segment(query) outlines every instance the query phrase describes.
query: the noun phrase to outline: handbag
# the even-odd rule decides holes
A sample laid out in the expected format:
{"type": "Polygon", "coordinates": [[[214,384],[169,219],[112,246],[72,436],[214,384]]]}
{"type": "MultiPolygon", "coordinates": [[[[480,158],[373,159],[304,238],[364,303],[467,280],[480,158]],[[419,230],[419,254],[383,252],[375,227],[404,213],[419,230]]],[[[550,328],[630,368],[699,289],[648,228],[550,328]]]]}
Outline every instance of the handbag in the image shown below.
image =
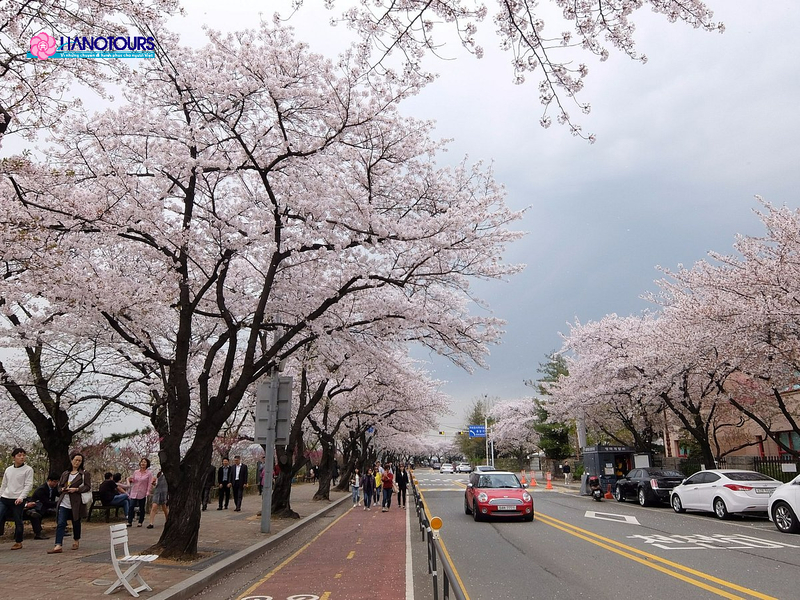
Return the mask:
{"type": "Polygon", "coordinates": [[[92,491],[89,491],[81,493],[81,500],[83,504],[87,505],[91,504],[93,498],[92,491]]]}

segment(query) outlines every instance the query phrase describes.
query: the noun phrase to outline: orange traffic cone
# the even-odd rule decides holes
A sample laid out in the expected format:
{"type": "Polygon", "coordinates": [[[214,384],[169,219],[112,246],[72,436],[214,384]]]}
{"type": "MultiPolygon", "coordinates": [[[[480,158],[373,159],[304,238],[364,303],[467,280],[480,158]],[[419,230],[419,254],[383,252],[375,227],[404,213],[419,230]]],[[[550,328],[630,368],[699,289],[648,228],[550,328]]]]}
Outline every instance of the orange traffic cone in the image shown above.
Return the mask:
{"type": "Polygon", "coordinates": [[[552,490],[554,489],[552,485],[552,477],[551,473],[548,472],[546,475],[546,490],[552,490]]]}
{"type": "Polygon", "coordinates": [[[611,492],[611,484],[608,484],[607,489],[607,491],[604,496],[605,499],[613,499],[614,497],[611,492]]]}
{"type": "Polygon", "coordinates": [[[523,486],[527,485],[527,483],[524,470],[523,469],[521,473],[522,475],[521,479],[521,483],[523,486]]]}
{"type": "Polygon", "coordinates": [[[532,472],[532,475],[530,481],[530,487],[536,487],[537,485],[535,477],[535,473],[532,472]]]}

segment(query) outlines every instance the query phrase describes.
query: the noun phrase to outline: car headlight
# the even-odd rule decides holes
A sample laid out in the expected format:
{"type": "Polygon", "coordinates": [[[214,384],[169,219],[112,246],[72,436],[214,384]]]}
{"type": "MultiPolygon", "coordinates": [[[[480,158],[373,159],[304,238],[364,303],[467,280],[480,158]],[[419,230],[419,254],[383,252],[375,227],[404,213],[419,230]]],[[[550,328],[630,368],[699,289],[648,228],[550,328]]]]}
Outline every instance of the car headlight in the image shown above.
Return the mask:
{"type": "Polygon", "coordinates": [[[488,495],[484,492],[485,493],[480,493],[478,496],[478,501],[482,503],[484,503],[488,501],[488,495]]]}
{"type": "Polygon", "coordinates": [[[522,497],[523,501],[528,502],[532,500],[532,499],[529,493],[528,492],[524,492],[522,495],[522,497]]]}

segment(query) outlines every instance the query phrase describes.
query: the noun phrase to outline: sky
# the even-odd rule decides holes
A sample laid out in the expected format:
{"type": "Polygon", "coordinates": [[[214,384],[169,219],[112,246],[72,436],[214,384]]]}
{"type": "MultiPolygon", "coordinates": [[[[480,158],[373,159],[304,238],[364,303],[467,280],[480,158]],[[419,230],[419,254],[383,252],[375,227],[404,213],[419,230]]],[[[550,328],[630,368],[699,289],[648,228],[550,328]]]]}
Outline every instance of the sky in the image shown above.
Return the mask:
{"type": "MultiPolygon", "coordinates": [[[[796,35],[800,21],[800,7],[793,1],[711,0],[708,4],[727,28],[724,34],[703,32],[643,9],[635,18],[637,49],[649,57],[644,65],[612,50],[610,59],[601,64],[590,56],[581,57],[591,68],[581,100],[593,106],[588,117],[572,111],[586,132],[598,135],[595,145],[571,136],[565,127],[541,128],[536,73],[524,85],[513,85],[509,55],[500,51],[490,18],[479,29],[478,39],[487,52],[483,60],[474,59],[442,32],[435,35],[446,43],[441,58],[430,58],[425,66],[438,74],[438,79],[401,109],[407,114],[436,121],[436,135],[453,140],[441,162],[459,162],[464,156],[493,163],[497,179],[506,186],[509,207],[528,210],[517,228],[528,235],[508,248],[507,261],[527,264],[526,270],[504,282],[477,282],[474,290],[506,324],[502,344],[492,348],[488,367],[469,374],[431,353],[414,352],[451,397],[452,414],[441,421],[446,432],[464,427],[467,408],[484,395],[499,401],[531,395],[523,381],[539,378],[537,369],[551,351],[559,349],[571,323],[599,319],[611,313],[630,315],[652,307],[640,296],[656,288],[657,265],[670,268],[704,259],[709,251],[731,252],[735,234],[758,235],[763,233],[755,213],[757,194],[776,204],[798,207],[800,183],[800,122],[796,108],[800,92],[800,50],[796,35]]],[[[288,3],[245,1],[220,3],[194,0],[172,24],[186,40],[200,39],[202,22],[223,30],[254,26],[260,16],[269,20],[275,10],[288,17],[288,3]]],[[[312,50],[333,56],[346,44],[347,30],[326,24],[334,13],[321,9],[321,2],[308,1],[289,21],[312,50]]],[[[546,13],[546,27],[554,33],[566,29],[556,13],[546,13]]]]}
{"type": "MultiPolygon", "coordinates": [[[[590,72],[580,99],[593,105],[590,116],[571,111],[586,132],[598,136],[595,145],[570,135],[564,126],[541,129],[536,72],[522,85],[513,85],[509,55],[500,51],[490,15],[480,28],[478,38],[487,55],[478,61],[441,32],[435,35],[447,43],[441,52],[445,59],[429,58],[425,66],[438,74],[438,79],[401,108],[407,114],[436,121],[436,136],[453,139],[441,163],[482,160],[493,164],[496,178],[506,186],[509,207],[528,210],[516,227],[528,234],[508,248],[507,261],[528,265],[523,272],[503,282],[476,282],[473,292],[488,303],[494,315],[507,321],[502,344],[491,348],[488,367],[469,374],[438,357],[417,350],[413,356],[425,362],[432,377],[445,381],[443,391],[452,397],[452,412],[439,426],[449,432],[464,427],[467,408],[484,395],[500,401],[531,395],[523,381],[538,379],[537,367],[551,351],[559,349],[571,322],[597,320],[610,313],[630,315],[652,307],[640,296],[656,289],[657,265],[670,268],[704,259],[709,251],[731,252],[735,234],[758,235],[762,232],[755,210],[757,193],[776,205],[800,206],[800,118],[796,112],[800,91],[800,44],[795,33],[800,27],[800,7],[795,0],[709,0],[717,20],[726,23],[725,34],[703,32],[643,9],[635,16],[637,49],[649,57],[644,66],[613,50],[604,64],[583,55],[590,72]]],[[[261,17],[269,20],[276,9],[289,16],[288,0],[185,1],[185,15],[173,18],[170,25],[188,43],[202,43],[204,23],[222,30],[253,28],[261,17]]],[[[290,22],[312,50],[334,57],[347,43],[347,30],[327,25],[332,13],[322,8],[322,0],[307,0],[290,22]]],[[[556,34],[567,28],[546,1],[546,30],[556,34]]]]}

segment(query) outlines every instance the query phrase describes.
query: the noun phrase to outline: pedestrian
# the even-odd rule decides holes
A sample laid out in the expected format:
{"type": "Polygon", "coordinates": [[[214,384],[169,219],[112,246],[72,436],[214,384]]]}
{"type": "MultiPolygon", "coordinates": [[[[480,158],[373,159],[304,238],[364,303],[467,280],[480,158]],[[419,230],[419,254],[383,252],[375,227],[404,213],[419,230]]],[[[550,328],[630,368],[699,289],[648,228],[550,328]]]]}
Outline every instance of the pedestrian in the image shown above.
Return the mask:
{"type": "Polygon", "coordinates": [[[59,480],[58,489],[60,494],[57,501],[58,506],[56,536],[54,547],[46,552],[49,554],[62,553],[62,545],[68,518],[72,521],[73,542],[72,547],[73,551],[79,549],[81,534],[81,518],[88,514],[88,505],[83,502],[82,493],[91,492],[91,482],[90,473],[84,469],[84,456],[79,452],[73,452],[70,456],[72,468],[63,472],[59,480]]]}
{"type": "Polygon", "coordinates": [[[350,483],[352,495],[353,505],[354,508],[360,504],[359,495],[359,491],[361,483],[361,479],[358,468],[355,468],[354,472],[350,479],[350,483]]]}
{"type": "Polygon", "coordinates": [[[217,510],[223,510],[223,500],[224,502],[224,509],[227,509],[230,499],[233,477],[232,468],[231,468],[229,459],[225,457],[222,462],[222,466],[218,468],[217,476],[219,495],[219,502],[217,510]]]}
{"type": "Polygon", "coordinates": [[[205,511],[210,499],[210,490],[214,486],[216,475],[216,469],[211,463],[207,469],[203,479],[202,496],[201,495],[202,510],[205,511]]]}
{"type": "Polygon", "coordinates": [[[117,482],[113,480],[114,475],[110,472],[104,473],[104,480],[100,485],[98,489],[102,506],[115,506],[122,507],[126,520],[130,507],[129,495],[123,491],[121,489],[117,482]]]}
{"type": "Polygon", "coordinates": [[[262,455],[260,459],[257,462],[256,479],[258,492],[261,497],[263,491],[263,487],[265,463],[264,462],[266,457],[262,455]]]}
{"type": "Polygon", "coordinates": [[[165,516],[165,521],[168,516],[169,511],[168,506],[168,485],[164,472],[160,469],[153,483],[152,504],[149,520],[148,529],[154,528],[154,520],[159,508],[161,509],[165,516]]]}
{"type": "Polygon", "coordinates": [[[372,501],[374,495],[375,481],[372,467],[369,467],[363,479],[362,485],[363,489],[364,510],[369,511],[371,507],[372,501]]]}
{"type": "Polygon", "coordinates": [[[22,549],[23,533],[23,513],[25,505],[25,500],[33,486],[33,468],[25,464],[26,454],[24,449],[17,447],[12,450],[12,457],[13,463],[5,470],[3,479],[0,485],[0,521],[4,521],[6,513],[10,513],[14,519],[15,527],[15,544],[11,545],[12,550],[22,549]]]}
{"type": "Polygon", "coordinates": [[[137,527],[142,527],[144,522],[147,496],[150,494],[154,479],[154,475],[150,469],[150,460],[144,456],[139,463],[139,467],[128,480],[130,484],[129,497],[131,502],[128,515],[128,527],[131,527],[134,519],[134,511],[138,509],[138,523],[137,527]]]}
{"type": "Polygon", "coordinates": [[[568,462],[567,463],[566,460],[562,466],[562,471],[564,475],[564,479],[565,485],[569,485],[571,478],[571,468],[568,462]]]}
{"type": "Polygon", "coordinates": [[[393,492],[394,482],[394,478],[393,474],[389,469],[388,462],[384,468],[384,472],[382,476],[383,500],[382,507],[382,512],[385,512],[389,510],[391,505],[391,500],[393,492]]]}
{"type": "Polygon", "coordinates": [[[376,507],[381,500],[382,490],[382,475],[376,464],[374,471],[375,475],[375,490],[374,503],[376,507]]]}
{"type": "Polygon", "coordinates": [[[401,509],[406,509],[406,497],[407,487],[409,483],[409,477],[404,464],[401,463],[395,480],[398,489],[397,493],[398,505],[401,509]]]}
{"type": "Polygon", "coordinates": [[[234,512],[240,512],[241,509],[244,491],[249,486],[248,479],[248,470],[247,466],[242,464],[241,456],[237,455],[234,458],[232,491],[235,507],[234,512]]]}

